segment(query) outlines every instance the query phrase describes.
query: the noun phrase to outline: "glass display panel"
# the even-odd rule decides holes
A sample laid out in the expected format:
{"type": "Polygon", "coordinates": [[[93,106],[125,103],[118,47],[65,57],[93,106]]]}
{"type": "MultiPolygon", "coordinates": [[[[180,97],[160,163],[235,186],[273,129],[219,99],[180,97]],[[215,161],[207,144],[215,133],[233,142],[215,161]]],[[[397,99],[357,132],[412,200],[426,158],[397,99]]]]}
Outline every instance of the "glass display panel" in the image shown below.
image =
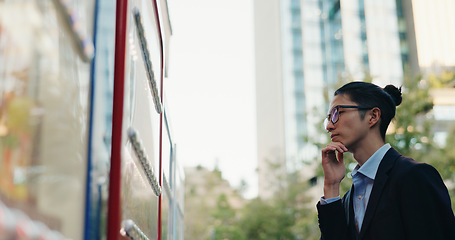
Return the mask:
{"type": "MultiPolygon", "coordinates": [[[[87,142],[87,129],[89,98],[90,64],[83,61],[74,49],[73,40],[65,27],[52,1],[0,1],[0,179],[0,200],[13,214],[7,219],[18,227],[26,226],[28,237],[39,234],[29,229],[48,229],[60,232],[66,237],[74,239],[82,239],[85,201],[87,142]]],[[[93,1],[81,1],[73,4],[74,10],[78,15],[78,25],[82,31],[91,32],[93,1]]]]}
{"type": "Polygon", "coordinates": [[[129,4],[127,34],[126,63],[123,131],[124,135],[124,149],[122,155],[122,196],[122,219],[131,219],[143,232],[148,238],[153,239],[158,237],[158,197],[153,189],[141,162],[127,137],[127,129],[131,128],[135,130],[150,168],[159,181],[160,127],[160,121],[161,115],[157,113],[149,81],[144,57],[142,53],[141,41],[138,37],[137,27],[135,22],[133,9],[139,9],[142,17],[144,34],[146,36],[152,69],[155,75],[155,79],[159,80],[161,75],[160,51],[156,36],[156,24],[154,16],[147,15],[154,13],[151,1],[131,1],[129,4]]]}

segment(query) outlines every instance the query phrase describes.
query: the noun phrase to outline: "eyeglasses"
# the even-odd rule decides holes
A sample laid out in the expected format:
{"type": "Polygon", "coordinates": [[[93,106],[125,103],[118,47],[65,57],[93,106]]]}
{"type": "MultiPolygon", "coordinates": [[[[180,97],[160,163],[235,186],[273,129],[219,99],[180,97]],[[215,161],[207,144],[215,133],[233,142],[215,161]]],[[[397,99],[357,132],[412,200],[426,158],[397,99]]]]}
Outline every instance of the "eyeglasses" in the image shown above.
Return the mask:
{"type": "Polygon", "coordinates": [[[357,106],[351,105],[337,105],[331,109],[330,113],[329,113],[324,121],[324,127],[326,130],[330,120],[334,125],[339,119],[339,117],[340,111],[339,113],[339,108],[352,108],[360,110],[368,110],[374,108],[372,107],[357,106]]]}

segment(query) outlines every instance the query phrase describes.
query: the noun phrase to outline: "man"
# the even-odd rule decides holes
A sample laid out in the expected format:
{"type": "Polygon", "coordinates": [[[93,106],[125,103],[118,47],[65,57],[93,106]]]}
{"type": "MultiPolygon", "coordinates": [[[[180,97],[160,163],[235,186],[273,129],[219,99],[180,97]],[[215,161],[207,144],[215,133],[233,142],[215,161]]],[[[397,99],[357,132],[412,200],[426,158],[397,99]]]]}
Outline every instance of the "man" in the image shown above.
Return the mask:
{"type": "Polygon", "coordinates": [[[381,239],[385,240],[400,239],[455,239],[455,220],[448,192],[438,172],[428,164],[419,163],[402,155],[385,143],[385,135],[388,125],[395,115],[396,106],[402,102],[401,91],[392,85],[388,85],[383,89],[371,83],[359,82],[351,82],[338,89],[331,104],[329,114],[326,120],[326,130],[330,133],[331,141],[322,151],[322,164],[324,175],[324,195],[317,205],[321,235],[321,239],[381,239]],[[358,163],[352,174],[353,186],[340,200],[339,186],[345,175],[345,167],[342,154],[346,152],[351,152],[358,163]]]}

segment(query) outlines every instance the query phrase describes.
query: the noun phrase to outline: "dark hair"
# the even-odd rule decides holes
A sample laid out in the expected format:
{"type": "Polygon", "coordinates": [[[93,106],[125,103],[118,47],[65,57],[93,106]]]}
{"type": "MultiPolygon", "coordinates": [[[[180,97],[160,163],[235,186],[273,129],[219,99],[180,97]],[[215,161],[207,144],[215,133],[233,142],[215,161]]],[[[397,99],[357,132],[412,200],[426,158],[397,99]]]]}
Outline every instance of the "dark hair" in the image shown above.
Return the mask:
{"type": "Polygon", "coordinates": [[[351,100],[359,105],[367,107],[378,107],[381,111],[381,116],[380,131],[381,137],[385,140],[386,131],[391,120],[394,118],[396,110],[396,106],[400,105],[402,101],[401,86],[399,89],[392,85],[388,85],[384,88],[380,88],[380,87],[376,85],[371,83],[363,82],[355,81],[357,82],[351,82],[343,86],[334,92],[334,96],[338,95],[343,94],[347,95],[351,100]]]}

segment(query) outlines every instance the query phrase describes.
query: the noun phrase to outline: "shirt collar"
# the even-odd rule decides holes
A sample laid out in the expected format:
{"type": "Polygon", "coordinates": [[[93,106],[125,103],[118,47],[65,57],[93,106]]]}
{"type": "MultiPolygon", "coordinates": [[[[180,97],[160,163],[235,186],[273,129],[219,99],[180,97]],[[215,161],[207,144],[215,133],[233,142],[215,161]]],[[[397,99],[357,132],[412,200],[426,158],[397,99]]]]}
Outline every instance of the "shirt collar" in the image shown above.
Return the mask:
{"type": "Polygon", "coordinates": [[[378,169],[381,162],[383,158],[387,152],[391,147],[390,144],[387,143],[377,150],[361,167],[358,164],[354,170],[353,169],[352,176],[353,176],[358,172],[362,173],[365,176],[373,180],[374,180],[378,169]]]}

